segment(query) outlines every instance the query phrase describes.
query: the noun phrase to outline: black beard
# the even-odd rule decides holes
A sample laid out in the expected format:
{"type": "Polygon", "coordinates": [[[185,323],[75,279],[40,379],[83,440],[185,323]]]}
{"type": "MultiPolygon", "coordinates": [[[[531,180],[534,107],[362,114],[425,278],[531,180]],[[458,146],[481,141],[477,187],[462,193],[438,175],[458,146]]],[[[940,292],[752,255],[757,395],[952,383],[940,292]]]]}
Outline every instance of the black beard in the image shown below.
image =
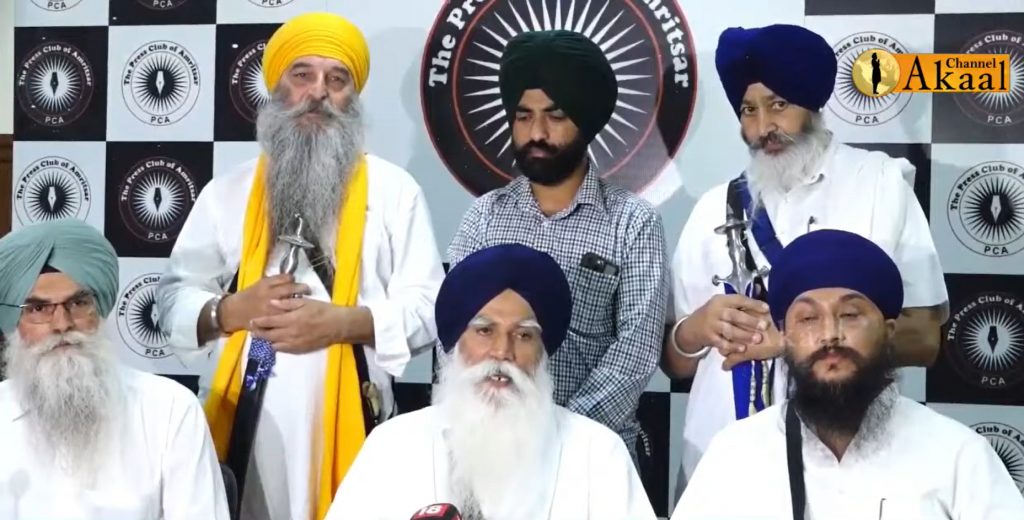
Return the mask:
{"type": "Polygon", "coordinates": [[[516,149],[514,155],[519,169],[531,182],[546,186],[555,186],[564,182],[581,163],[586,156],[587,145],[579,134],[573,140],[562,148],[558,148],[544,142],[531,141],[516,149]],[[550,156],[538,158],[529,157],[529,153],[535,148],[547,152],[550,156]]]}
{"type": "Polygon", "coordinates": [[[887,342],[880,353],[868,359],[849,347],[833,346],[820,349],[801,362],[793,360],[787,348],[785,358],[790,368],[791,401],[804,421],[815,429],[819,435],[824,433],[846,436],[854,436],[860,428],[871,406],[882,392],[895,381],[894,370],[893,345],[887,342]],[[855,362],[858,368],[856,372],[846,380],[832,383],[818,380],[812,372],[813,364],[833,351],[855,362]]]}

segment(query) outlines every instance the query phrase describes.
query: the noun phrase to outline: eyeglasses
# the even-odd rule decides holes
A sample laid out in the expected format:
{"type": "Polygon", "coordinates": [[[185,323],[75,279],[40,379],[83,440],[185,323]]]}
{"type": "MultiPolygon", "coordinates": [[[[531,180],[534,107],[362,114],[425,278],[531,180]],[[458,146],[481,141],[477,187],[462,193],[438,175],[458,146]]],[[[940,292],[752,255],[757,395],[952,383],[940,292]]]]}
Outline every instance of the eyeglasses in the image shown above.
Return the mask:
{"type": "Polygon", "coordinates": [[[62,305],[72,320],[81,320],[93,317],[96,308],[95,300],[91,294],[84,294],[75,296],[62,302],[45,303],[41,302],[24,303],[20,305],[0,303],[0,306],[22,309],[22,316],[28,322],[34,324],[45,324],[51,322],[57,307],[62,305]]]}

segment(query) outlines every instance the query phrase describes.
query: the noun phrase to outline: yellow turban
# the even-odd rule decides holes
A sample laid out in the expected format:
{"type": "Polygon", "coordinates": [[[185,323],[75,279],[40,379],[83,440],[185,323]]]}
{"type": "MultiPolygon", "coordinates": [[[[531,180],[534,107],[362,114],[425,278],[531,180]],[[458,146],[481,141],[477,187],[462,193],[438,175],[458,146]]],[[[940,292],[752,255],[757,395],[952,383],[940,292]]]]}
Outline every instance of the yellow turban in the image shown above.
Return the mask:
{"type": "Polygon", "coordinates": [[[293,18],[277,29],[267,43],[263,57],[263,74],[268,91],[272,92],[283,74],[293,61],[302,56],[317,56],[335,59],[341,62],[350,72],[356,91],[360,93],[368,78],[369,70],[369,49],[363,34],[356,26],[346,19],[333,13],[314,12],[303,14],[293,18]]]}

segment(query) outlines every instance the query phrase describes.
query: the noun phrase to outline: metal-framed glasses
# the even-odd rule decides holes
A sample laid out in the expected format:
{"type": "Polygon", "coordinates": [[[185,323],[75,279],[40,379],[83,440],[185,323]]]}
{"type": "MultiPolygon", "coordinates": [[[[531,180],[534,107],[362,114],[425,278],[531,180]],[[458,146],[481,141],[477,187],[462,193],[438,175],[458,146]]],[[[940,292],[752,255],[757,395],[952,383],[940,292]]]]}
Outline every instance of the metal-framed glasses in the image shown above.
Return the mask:
{"type": "Polygon", "coordinates": [[[57,307],[62,305],[72,320],[80,320],[91,318],[96,310],[95,299],[91,293],[79,293],[64,301],[60,302],[31,301],[18,305],[14,304],[0,303],[1,306],[21,309],[23,318],[29,323],[36,324],[45,324],[51,322],[57,307]]]}

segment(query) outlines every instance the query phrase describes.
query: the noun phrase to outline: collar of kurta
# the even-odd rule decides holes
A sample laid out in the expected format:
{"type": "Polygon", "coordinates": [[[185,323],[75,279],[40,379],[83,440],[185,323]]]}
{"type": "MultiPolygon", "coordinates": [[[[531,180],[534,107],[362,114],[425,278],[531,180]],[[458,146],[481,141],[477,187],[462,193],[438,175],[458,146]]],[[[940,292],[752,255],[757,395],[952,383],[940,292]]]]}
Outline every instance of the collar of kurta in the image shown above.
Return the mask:
{"type": "MultiPolygon", "coordinates": [[[[581,205],[593,206],[603,212],[607,211],[599,180],[592,163],[588,163],[588,170],[571,204],[563,210],[547,218],[558,220],[569,216],[581,205]]],[[[542,215],[532,192],[529,180],[526,176],[520,175],[510,184],[508,193],[521,208],[530,209],[542,215]]]]}

